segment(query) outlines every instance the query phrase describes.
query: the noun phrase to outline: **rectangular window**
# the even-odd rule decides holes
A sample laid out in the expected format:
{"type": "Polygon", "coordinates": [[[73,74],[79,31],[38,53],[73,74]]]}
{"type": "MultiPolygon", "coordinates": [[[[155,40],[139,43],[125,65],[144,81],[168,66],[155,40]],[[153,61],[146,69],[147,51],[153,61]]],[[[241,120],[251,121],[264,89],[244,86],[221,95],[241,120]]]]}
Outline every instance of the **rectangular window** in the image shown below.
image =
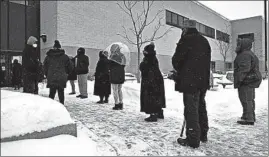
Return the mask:
{"type": "Polygon", "coordinates": [[[225,64],[226,70],[232,70],[232,63],[227,63],[225,64]]]}
{"type": "Polygon", "coordinates": [[[226,33],[222,32],[218,30],[217,30],[216,34],[217,32],[216,36],[217,35],[216,39],[217,37],[217,41],[218,40],[228,43],[230,42],[230,35],[226,33]]]}
{"type": "Polygon", "coordinates": [[[179,15],[178,16],[178,25],[179,27],[183,27],[184,25],[184,17],[179,15]]]}
{"type": "Polygon", "coordinates": [[[171,24],[172,22],[172,13],[171,12],[166,10],[166,22],[167,24],[171,24]]]}
{"type": "Polygon", "coordinates": [[[178,23],[177,16],[178,18],[177,14],[173,13],[172,14],[172,24],[177,26],[178,24],[178,23]]]}
{"type": "Polygon", "coordinates": [[[249,33],[245,34],[242,34],[238,35],[238,38],[242,38],[240,39],[244,38],[248,38],[252,40],[253,42],[254,40],[254,33],[249,33]]]}

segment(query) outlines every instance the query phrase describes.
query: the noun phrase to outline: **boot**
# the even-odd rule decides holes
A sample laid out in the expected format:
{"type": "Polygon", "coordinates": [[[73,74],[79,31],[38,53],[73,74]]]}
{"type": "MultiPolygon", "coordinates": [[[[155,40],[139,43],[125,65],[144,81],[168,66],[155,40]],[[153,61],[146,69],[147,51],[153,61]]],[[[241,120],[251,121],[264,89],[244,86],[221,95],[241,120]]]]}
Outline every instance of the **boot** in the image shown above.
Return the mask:
{"type": "Polygon", "coordinates": [[[146,118],[145,117],[145,121],[150,122],[157,122],[157,114],[150,114],[150,117],[146,118]]]}
{"type": "Polygon", "coordinates": [[[200,140],[201,142],[206,143],[208,141],[207,134],[203,135],[201,133],[200,140]]]}
{"type": "Polygon", "coordinates": [[[122,110],[123,108],[123,103],[119,103],[119,110],[122,110]]]}
{"type": "Polygon", "coordinates": [[[162,119],[164,119],[163,110],[161,109],[162,110],[158,113],[157,114],[157,118],[162,119]]]}
{"type": "Polygon", "coordinates": [[[102,100],[100,100],[96,103],[99,104],[103,104],[105,102],[102,100]]]}
{"type": "Polygon", "coordinates": [[[115,110],[119,110],[119,104],[115,104],[115,106],[111,109],[115,110]]]}
{"type": "Polygon", "coordinates": [[[245,120],[238,120],[237,123],[243,125],[254,125],[254,122],[250,122],[245,120]]]}
{"type": "Polygon", "coordinates": [[[79,98],[83,95],[78,95],[75,97],[79,98]]]}
{"type": "Polygon", "coordinates": [[[188,139],[178,138],[177,141],[177,143],[183,146],[189,146],[193,148],[197,148],[200,146],[196,145],[198,146],[191,146],[187,140],[188,139]]]}
{"type": "Polygon", "coordinates": [[[73,95],[77,93],[76,92],[73,92],[69,93],[69,95],[73,95]]]}
{"type": "Polygon", "coordinates": [[[106,96],[105,99],[104,103],[108,103],[109,102],[108,99],[110,97],[106,96]]]}

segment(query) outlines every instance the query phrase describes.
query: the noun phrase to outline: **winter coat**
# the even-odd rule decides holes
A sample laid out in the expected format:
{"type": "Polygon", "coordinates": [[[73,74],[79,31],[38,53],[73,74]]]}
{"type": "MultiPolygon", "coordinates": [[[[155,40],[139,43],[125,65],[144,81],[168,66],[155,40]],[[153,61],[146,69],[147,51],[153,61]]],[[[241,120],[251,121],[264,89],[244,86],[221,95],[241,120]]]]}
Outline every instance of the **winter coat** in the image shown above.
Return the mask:
{"type": "Polygon", "coordinates": [[[141,79],[142,77],[141,85],[140,102],[141,108],[141,112],[144,112],[148,114],[156,113],[160,112],[160,109],[166,107],[165,100],[165,95],[164,82],[163,77],[159,68],[158,60],[157,59],[155,55],[150,56],[144,57],[143,61],[140,63],[141,79]]]}
{"type": "Polygon", "coordinates": [[[246,85],[252,88],[258,88],[260,85],[262,80],[262,76],[259,70],[259,60],[257,56],[251,51],[252,45],[252,41],[249,39],[242,39],[238,41],[239,43],[236,49],[237,49],[237,55],[234,61],[234,88],[238,88],[243,85],[246,85]],[[253,75],[255,76],[257,80],[254,81],[249,83],[246,83],[247,80],[248,82],[249,76],[251,76],[253,75]]]}
{"type": "Polygon", "coordinates": [[[13,73],[12,79],[12,83],[13,85],[17,85],[21,84],[22,78],[22,65],[19,63],[15,63],[13,64],[12,75],[13,73]]]}
{"type": "Polygon", "coordinates": [[[172,58],[172,62],[173,68],[177,71],[177,75],[175,79],[175,90],[180,92],[189,93],[197,92],[197,90],[208,89],[210,88],[209,79],[210,81],[210,70],[211,52],[211,48],[207,39],[200,34],[195,28],[191,28],[186,31],[184,36],[182,36],[177,45],[175,53],[172,58]]]}
{"type": "Polygon", "coordinates": [[[27,44],[24,49],[23,52],[22,60],[23,74],[25,79],[28,79],[28,81],[33,81],[37,80],[38,75],[38,71],[39,63],[37,53],[37,49],[32,46],[27,44]]]}
{"type": "Polygon", "coordinates": [[[85,74],[86,74],[90,71],[88,70],[89,64],[89,57],[84,54],[86,53],[80,53],[77,55],[77,59],[76,72],[78,75],[85,74]]]}
{"type": "Polygon", "coordinates": [[[69,73],[70,74],[72,72],[73,68],[73,66],[68,56],[66,55],[64,50],[62,49],[51,49],[47,52],[47,56],[45,57],[44,64],[44,71],[47,78],[47,88],[65,88],[66,86],[67,78],[69,73]]]}
{"type": "MultiPolygon", "coordinates": [[[[75,68],[73,68],[72,72],[68,75],[68,80],[77,80],[77,74],[75,70],[75,68]]],[[[71,60],[72,66],[75,67],[75,64],[76,58],[72,58],[71,60]]]]}
{"type": "Polygon", "coordinates": [[[95,74],[94,94],[94,95],[101,96],[110,95],[111,93],[111,86],[109,78],[109,63],[108,59],[104,56],[100,55],[100,58],[97,64],[95,74]]]}
{"type": "Polygon", "coordinates": [[[121,65],[115,62],[110,60],[109,63],[110,76],[110,80],[111,84],[123,84],[125,81],[125,68],[124,70],[125,66],[123,65],[121,65]]]}

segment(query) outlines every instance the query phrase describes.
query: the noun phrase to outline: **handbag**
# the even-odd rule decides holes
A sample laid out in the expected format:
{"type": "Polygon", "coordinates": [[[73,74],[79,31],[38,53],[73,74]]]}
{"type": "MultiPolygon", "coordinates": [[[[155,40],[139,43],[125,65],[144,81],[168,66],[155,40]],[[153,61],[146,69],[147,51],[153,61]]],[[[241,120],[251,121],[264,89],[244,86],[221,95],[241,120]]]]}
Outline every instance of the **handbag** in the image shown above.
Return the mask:
{"type": "Polygon", "coordinates": [[[255,82],[257,82],[261,80],[258,74],[256,73],[260,71],[256,70],[253,68],[246,76],[244,80],[243,79],[243,84],[249,84],[255,82]]]}

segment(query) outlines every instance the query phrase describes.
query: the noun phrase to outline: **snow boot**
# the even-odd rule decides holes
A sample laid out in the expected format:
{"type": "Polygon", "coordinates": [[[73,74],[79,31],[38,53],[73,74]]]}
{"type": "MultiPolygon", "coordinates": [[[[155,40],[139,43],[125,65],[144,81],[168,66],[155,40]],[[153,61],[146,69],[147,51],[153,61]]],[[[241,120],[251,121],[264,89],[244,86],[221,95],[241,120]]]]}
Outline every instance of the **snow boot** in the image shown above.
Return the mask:
{"type": "Polygon", "coordinates": [[[157,122],[157,114],[150,114],[150,117],[146,118],[145,117],[145,121],[150,122],[157,122]]]}
{"type": "Polygon", "coordinates": [[[250,122],[245,120],[238,120],[237,123],[243,125],[254,125],[254,122],[250,122]]]}
{"type": "Polygon", "coordinates": [[[163,110],[161,109],[162,110],[158,113],[157,114],[157,118],[162,119],[164,119],[163,110]]]}
{"type": "Polygon", "coordinates": [[[188,139],[178,138],[177,141],[177,143],[181,145],[182,146],[189,146],[193,148],[197,148],[200,146],[191,146],[187,140],[188,139]]]}
{"type": "Polygon", "coordinates": [[[104,103],[108,103],[110,101],[106,100],[105,99],[104,103]]]}
{"type": "Polygon", "coordinates": [[[208,140],[207,136],[201,136],[200,139],[201,142],[206,143],[208,140]]]}
{"type": "Polygon", "coordinates": [[[116,110],[122,110],[122,104],[115,104],[115,106],[111,109],[116,110]]]}
{"type": "Polygon", "coordinates": [[[98,104],[104,104],[104,102],[105,101],[101,100],[96,103],[98,104]]]}

